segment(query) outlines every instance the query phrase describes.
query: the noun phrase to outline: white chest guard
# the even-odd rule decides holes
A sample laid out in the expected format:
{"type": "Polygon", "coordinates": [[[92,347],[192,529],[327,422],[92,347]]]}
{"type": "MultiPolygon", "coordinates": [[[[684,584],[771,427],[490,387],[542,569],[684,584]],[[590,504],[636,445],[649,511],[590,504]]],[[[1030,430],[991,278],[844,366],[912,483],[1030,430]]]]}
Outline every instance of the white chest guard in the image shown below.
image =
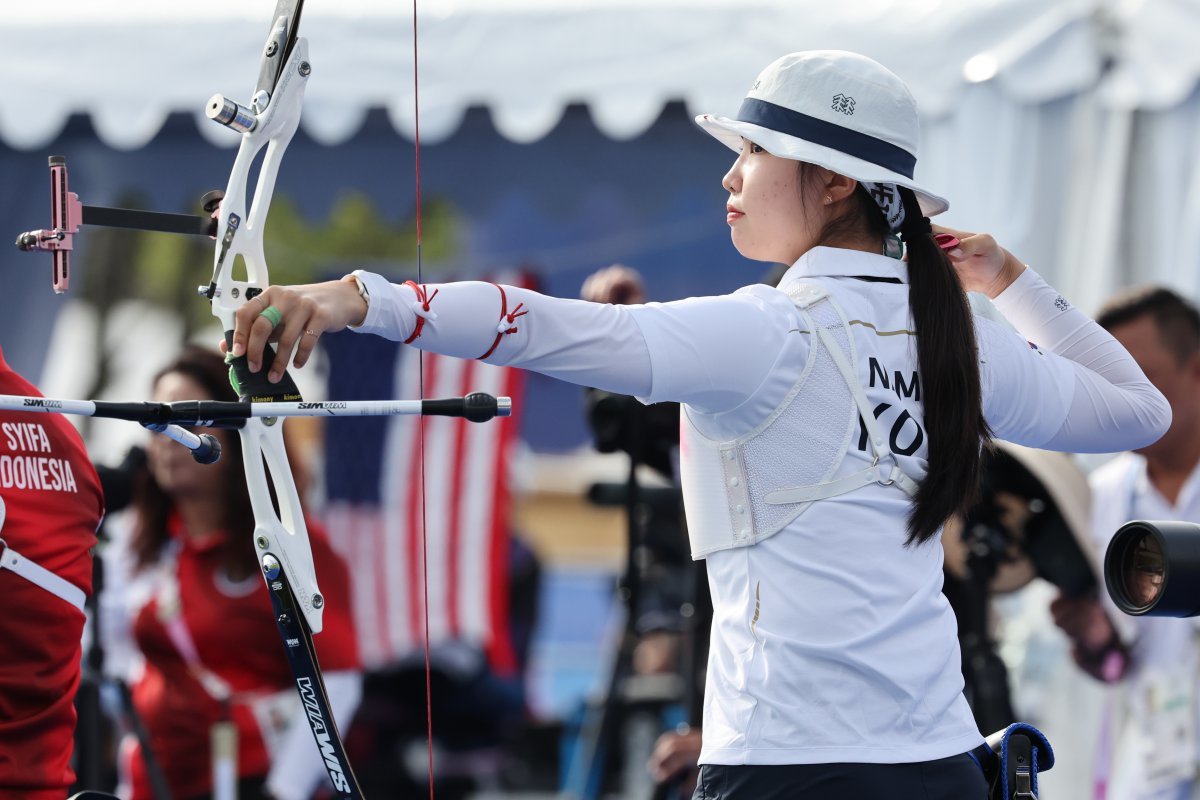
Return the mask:
{"type": "Polygon", "coordinates": [[[752,545],[780,531],[817,500],[844,494],[874,483],[894,485],[912,497],[918,484],[901,470],[877,422],[857,374],[856,350],[845,314],[826,289],[815,284],[797,284],[787,291],[801,313],[801,335],[812,336],[808,359],[796,382],[778,407],[757,428],[731,441],[716,441],[699,432],[685,406],[681,415],[681,477],[692,555],[695,560],[719,550],[752,545]],[[868,468],[834,479],[849,450],[860,419],[866,429],[873,460],[868,468]]]}

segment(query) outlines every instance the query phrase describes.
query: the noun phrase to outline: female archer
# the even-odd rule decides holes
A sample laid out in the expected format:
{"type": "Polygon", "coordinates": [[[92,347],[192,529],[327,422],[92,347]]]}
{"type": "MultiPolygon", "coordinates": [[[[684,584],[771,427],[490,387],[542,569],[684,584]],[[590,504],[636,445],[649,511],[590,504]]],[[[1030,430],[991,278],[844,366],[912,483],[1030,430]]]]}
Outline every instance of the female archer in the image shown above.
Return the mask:
{"type": "Polygon", "coordinates": [[[361,270],[332,283],[270,288],[238,311],[232,350],[276,381],[290,363],[303,366],[321,333],[349,327],[448,355],[512,365],[653,402],[681,402],[681,471],[693,556],[706,559],[714,608],[697,797],[727,798],[840,797],[983,798],[988,790],[970,752],[983,742],[964,697],[954,616],[941,591],[941,524],[972,501],[988,436],[1046,449],[1094,452],[1136,448],[1158,439],[1170,422],[1170,408],[1119,344],[989,236],[957,232],[947,251],[939,246],[929,220],[949,204],[914,180],[919,121],[912,95],[894,74],[864,56],[834,50],[784,55],[759,74],[735,118],[700,116],[699,126],[738,153],[723,181],[733,245],[747,259],[791,265],[776,288],[755,284],[728,295],[625,307],[552,298],[516,288],[479,282],[398,285],[361,270]],[[260,363],[267,340],[280,343],[273,362],[260,363]]]}

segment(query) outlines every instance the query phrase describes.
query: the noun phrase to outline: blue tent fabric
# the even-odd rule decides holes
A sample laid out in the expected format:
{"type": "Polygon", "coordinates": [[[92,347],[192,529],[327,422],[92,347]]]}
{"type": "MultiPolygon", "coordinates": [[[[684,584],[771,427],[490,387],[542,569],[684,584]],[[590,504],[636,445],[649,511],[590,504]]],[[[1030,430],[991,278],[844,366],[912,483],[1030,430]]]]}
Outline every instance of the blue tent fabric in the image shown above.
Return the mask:
{"type": "MultiPolygon", "coordinates": [[[[725,292],[759,279],[766,267],[743,261],[732,248],[723,219],[725,195],[719,181],[731,162],[729,151],[696,129],[680,104],[670,104],[646,134],[625,142],[608,139],[595,127],[586,108],[572,105],[556,129],[535,144],[517,144],[498,135],[485,108],[471,109],[453,137],[421,149],[422,197],[449,201],[465,221],[458,276],[466,277],[521,264],[535,269],[546,293],[576,297],[586,275],[617,260],[643,271],[651,299],[672,299],[693,294],[725,292]]],[[[0,170],[6,190],[0,193],[0,215],[11,228],[10,235],[49,224],[47,154],[66,155],[72,189],[88,205],[113,205],[129,195],[143,198],[147,209],[195,213],[199,195],[226,183],[234,152],[213,147],[200,136],[191,117],[174,114],[153,141],[136,151],[117,151],[98,142],[88,118],[75,115],[54,144],[43,152],[23,152],[0,146],[0,170]]],[[[320,220],[343,191],[367,194],[387,219],[410,219],[415,205],[413,145],[398,135],[384,113],[376,111],[352,139],[336,147],[321,146],[299,131],[285,155],[275,194],[286,194],[308,219],[320,220]]],[[[63,302],[49,288],[49,255],[1,248],[0,264],[9,300],[0,319],[0,340],[11,363],[26,374],[39,376],[56,312],[63,302]]],[[[526,441],[539,450],[562,451],[587,442],[577,388],[534,377],[526,398],[531,419],[555,419],[556,425],[526,426],[526,441]]],[[[370,265],[404,280],[416,272],[414,251],[396,254],[394,265],[370,265]]],[[[76,236],[75,274],[86,267],[89,227],[76,236]]]]}

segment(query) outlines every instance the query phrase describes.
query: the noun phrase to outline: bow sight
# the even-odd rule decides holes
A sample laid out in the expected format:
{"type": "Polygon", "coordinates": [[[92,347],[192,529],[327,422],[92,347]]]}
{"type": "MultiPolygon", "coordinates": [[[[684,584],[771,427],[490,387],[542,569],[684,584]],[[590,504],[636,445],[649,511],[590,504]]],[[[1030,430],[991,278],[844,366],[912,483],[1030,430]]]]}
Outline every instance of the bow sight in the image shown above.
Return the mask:
{"type": "MultiPolygon", "coordinates": [[[[51,222],[49,228],[25,232],[16,237],[16,246],[23,251],[43,250],[52,252],[52,285],[56,293],[64,293],[69,289],[70,259],[74,235],[85,225],[214,237],[219,226],[215,217],[83,205],[76,193],[69,191],[65,156],[49,156],[51,176],[51,222]]],[[[210,99],[206,108],[206,116],[241,133],[253,131],[270,104],[282,71],[296,45],[303,0],[278,0],[272,30],[265,45],[252,102],[253,110],[244,107],[218,93],[210,99]]],[[[209,213],[216,211],[224,193],[218,190],[206,193],[201,199],[201,206],[209,213]]],[[[312,68],[307,61],[302,61],[296,68],[301,77],[307,77],[312,68]]]]}
{"type": "Polygon", "coordinates": [[[82,225],[87,225],[205,236],[215,235],[217,225],[214,219],[198,216],[84,205],[76,193],[69,191],[66,159],[62,156],[49,156],[51,178],[51,228],[21,233],[16,240],[17,247],[24,251],[43,250],[52,252],[52,285],[56,293],[64,293],[69,289],[70,266],[69,260],[74,236],[82,225]]]}

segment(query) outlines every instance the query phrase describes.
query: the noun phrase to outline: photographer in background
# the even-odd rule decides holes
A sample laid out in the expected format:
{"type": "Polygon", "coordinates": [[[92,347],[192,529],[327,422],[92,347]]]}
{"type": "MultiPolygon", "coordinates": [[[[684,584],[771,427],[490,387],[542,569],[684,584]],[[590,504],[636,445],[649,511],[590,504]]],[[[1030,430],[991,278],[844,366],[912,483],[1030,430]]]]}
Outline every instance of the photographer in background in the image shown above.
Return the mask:
{"type": "MultiPolygon", "coordinates": [[[[1200,638],[1193,622],[1185,619],[1123,616],[1105,600],[1059,597],[1051,607],[1056,622],[1071,638],[1077,663],[1093,677],[1118,686],[1109,706],[1099,757],[1094,797],[1110,800],[1194,800],[1200,797],[1197,749],[1198,690],[1200,683],[1200,638]]],[[[1195,306],[1167,288],[1148,287],[1113,297],[1096,319],[1124,346],[1172,407],[1173,421],[1167,433],[1153,445],[1118,457],[1094,472],[1089,480],[1093,490],[1092,533],[1096,556],[1102,559],[1110,539],[1122,524],[1134,519],[1200,521],[1200,315],[1195,306]]]]}
{"type": "MultiPolygon", "coordinates": [[[[649,568],[652,587],[641,593],[638,614],[639,638],[633,656],[634,674],[678,672],[685,680],[685,707],[686,721],[661,734],[648,755],[647,769],[659,789],[655,797],[691,797],[696,781],[701,742],[699,724],[707,646],[712,610],[706,578],[688,556],[685,533],[681,529],[676,542],[664,542],[662,536],[655,537],[654,562],[649,568]],[[680,608],[687,608],[691,616],[684,617],[680,608]]],[[[589,423],[599,452],[623,451],[678,486],[679,411],[676,402],[644,406],[633,398],[589,389],[587,402],[589,423]]],[[[634,305],[648,301],[640,273],[619,263],[592,272],[582,286],[580,298],[593,302],[634,305]]],[[[787,269],[778,264],[765,274],[762,283],[775,287],[787,269]]]]}
{"type": "MultiPolygon", "coordinates": [[[[639,519],[629,521],[638,528],[634,543],[647,551],[638,561],[641,585],[636,593],[639,606],[634,610],[640,640],[633,657],[634,672],[642,674],[668,672],[677,669],[679,633],[683,627],[678,610],[689,598],[687,574],[691,572],[678,485],[679,412],[678,403],[641,404],[634,397],[588,388],[585,403],[595,449],[601,453],[624,452],[630,456],[633,466],[647,466],[673,487],[669,489],[637,487],[638,499],[645,507],[639,511],[639,519]]],[[[645,302],[645,292],[639,273],[619,263],[599,270],[588,277],[581,290],[581,298],[590,302],[636,304],[645,302]]],[[[621,492],[627,504],[629,488],[627,484],[621,492]]]]}
{"type": "MultiPolygon", "coordinates": [[[[1051,627],[1047,606],[1056,589],[1069,597],[1095,598],[1100,590],[1098,564],[1090,556],[1088,519],[1090,495],[1085,476],[1070,456],[999,442],[985,455],[980,497],[965,515],[948,522],[943,537],[945,557],[943,590],[956,614],[965,684],[964,691],[980,729],[997,730],[1021,717],[1049,731],[1054,741],[1056,768],[1046,784],[1073,788],[1089,784],[1091,772],[1078,766],[1089,761],[1093,746],[1084,729],[1077,729],[1079,710],[1069,717],[1061,712],[1077,696],[1078,678],[1070,664],[1062,638],[1051,627]]],[[[1065,800],[1081,800],[1088,795],[1054,792],[1065,800]]]]}
{"type": "MultiPolygon", "coordinates": [[[[586,396],[587,417],[597,452],[627,452],[633,465],[645,465],[670,484],[670,488],[636,487],[638,509],[629,508],[630,547],[642,552],[632,552],[622,590],[632,604],[634,643],[629,666],[631,678],[678,675],[682,680],[681,702],[667,707],[656,721],[657,732],[669,728],[656,739],[638,740],[638,749],[627,753],[626,775],[634,775],[623,789],[641,794],[649,783],[659,784],[655,797],[663,797],[668,781],[686,779],[671,788],[690,798],[696,776],[699,751],[703,668],[712,609],[705,578],[689,557],[679,489],[679,407],[677,403],[642,404],[632,397],[588,388],[586,396]],[[647,773],[639,773],[641,759],[648,759],[647,773]]],[[[639,272],[616,263],[592,273],[583,283],[581,298],[592,302],[636,305],[648,300],[639,272]]]]}

